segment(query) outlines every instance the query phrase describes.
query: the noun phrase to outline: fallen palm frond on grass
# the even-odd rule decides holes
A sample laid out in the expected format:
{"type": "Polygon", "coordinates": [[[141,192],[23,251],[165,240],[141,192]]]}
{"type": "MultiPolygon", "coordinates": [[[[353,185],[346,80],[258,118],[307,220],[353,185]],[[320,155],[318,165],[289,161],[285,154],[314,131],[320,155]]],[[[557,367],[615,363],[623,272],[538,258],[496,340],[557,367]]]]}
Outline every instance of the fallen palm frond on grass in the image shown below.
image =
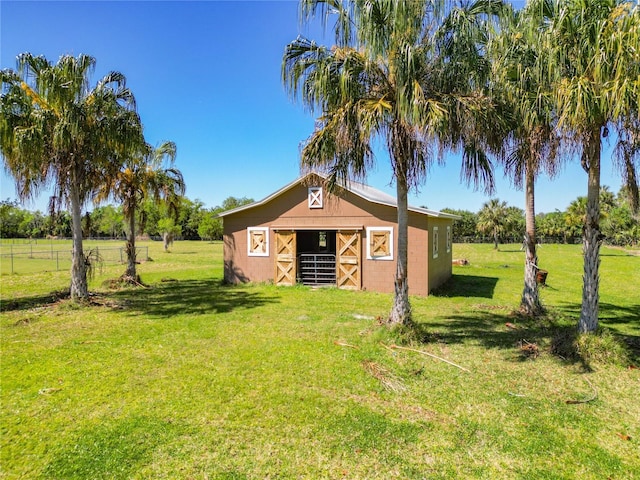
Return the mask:
{"type": "Polygon", "coordinates": [[[384,344],[381,345],[388,349],[393,350],[395,349],[409,351],[425,355],[438,360],[446,363],[469,373],[472,372],[468,369],[448,360],[433,354],[420,350],[407,347],[398,346],[393,344],[388,346],[384,344]]]}
{"type": "Polygon", "coordinates": [[[364,369],[381,383],[386,390],[392,391],[398,393],[406,390],[406,387],[399,377],[398,377],[385,367],[375,362],[367,360],[363,360],[362,364],[364,369]]]}
{"type": "Polygon", "coordinates": [[[95,293],[90,293],[90,300],[89,305],[93,306],[110,308],[114,310],[121,310],[125,308],[122,301],[117,301],[104,295],[95,293]]]}
{"type": "Polygon", "coordinates": [[[143,288],[149,288],[148,286],[143,283],[139,275],[134,276],[136,277],[130,276],[132,275],[123,274],[119,279],[121,283],[136,286],[143,288]]]}
{"type": "Polygon", "coordinates": [[[519,349],[522,355],[528,358],[534,358],[534,359],[538,357],[540,352],[537,344],[528,342],[526,339],[522,339],[519,343],[519,349]]]}
{"type": "Polygon", "coordinates": [[[127,287],[134,286],[142,288],[150,288],[142,282],[138,274],[135,278],[129,275],[123,274],[122,276],[112,279],[108,279],[102,282],[102,287],[111,290],[118,290],[127,287]]]}
{"type": "Polygon", "coordinates": [[[583,379],[588,383],[588,385],[592,388],[593,394],[592,396],[586,399],[582,400],[568,400],[564,403],[569,404],[580,404],[589,403],[597,399],[598,397],[598,393],[596,389],[590,381],[586,378],[583,379]]]}

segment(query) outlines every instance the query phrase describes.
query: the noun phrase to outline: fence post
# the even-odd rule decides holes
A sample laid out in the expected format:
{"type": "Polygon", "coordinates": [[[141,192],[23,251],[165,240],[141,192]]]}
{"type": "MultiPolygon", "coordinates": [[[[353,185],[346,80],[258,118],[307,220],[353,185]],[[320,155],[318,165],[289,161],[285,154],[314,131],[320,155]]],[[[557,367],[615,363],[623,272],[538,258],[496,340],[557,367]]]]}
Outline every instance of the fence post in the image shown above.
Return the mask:
{"type": "Polygon", "coordinates": [[[123,263],[123,247],[120,247],[119,252],[120,250],[120,263],[123,263]]]}
{"type": "Polygon", "coordinates": [[[14,263],[13,254],[11,251],[10,255],[11,261],[11,272],[13,275],[14,271],[14,263]]]}
{"type": "Polygon", "coordinates": [[[58,272],[59,268],[59,253],[60,252],[56,251],[56,269],[58,272]]]}

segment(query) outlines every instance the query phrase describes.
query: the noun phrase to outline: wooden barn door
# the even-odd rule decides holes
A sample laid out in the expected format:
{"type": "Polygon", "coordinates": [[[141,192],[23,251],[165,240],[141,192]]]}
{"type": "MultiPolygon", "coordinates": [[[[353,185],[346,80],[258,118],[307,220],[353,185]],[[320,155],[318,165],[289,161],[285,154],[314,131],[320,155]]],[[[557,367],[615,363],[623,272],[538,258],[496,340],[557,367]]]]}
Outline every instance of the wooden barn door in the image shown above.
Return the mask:
{"type": "Polygon", "coordinates": [[[296,281],[296,236],[295,231],[279,231],[275,233],[275,243],[276,247],[275,252],[275,285],[295,285],[296,281]]]}
{"type": "Polygon", "coordinates": [[[337,234],[337,245],[336,274],[337,286],[340,288],[357,290],[361,289],[361,236],[359,231],[339,231],[337,234]]]}

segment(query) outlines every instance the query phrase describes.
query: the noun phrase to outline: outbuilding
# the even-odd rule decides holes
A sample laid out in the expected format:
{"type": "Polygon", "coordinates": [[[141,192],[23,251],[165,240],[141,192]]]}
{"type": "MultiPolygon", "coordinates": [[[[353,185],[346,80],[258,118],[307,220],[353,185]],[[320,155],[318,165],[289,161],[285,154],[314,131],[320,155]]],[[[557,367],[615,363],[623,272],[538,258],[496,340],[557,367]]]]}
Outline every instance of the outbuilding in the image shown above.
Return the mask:
{"type": "MultiPolygon", "coordinates": [[[[397,252],[397,211],[396,198],[362,183],[349,182],[330,194],[326,191],[324,176],[311,172],[295,180],[262,200],[221,213],[224,229],[224,279],[230,283],[271,281],[278,285],[293,285],[297,283],[316,286],[325,285],[348,289],[393,293],[397,252]]],[[[410,205],[408,227],[408,278],[410,293],[425,296],[452,276],[452,225],[457,216],[410,205]]]]}

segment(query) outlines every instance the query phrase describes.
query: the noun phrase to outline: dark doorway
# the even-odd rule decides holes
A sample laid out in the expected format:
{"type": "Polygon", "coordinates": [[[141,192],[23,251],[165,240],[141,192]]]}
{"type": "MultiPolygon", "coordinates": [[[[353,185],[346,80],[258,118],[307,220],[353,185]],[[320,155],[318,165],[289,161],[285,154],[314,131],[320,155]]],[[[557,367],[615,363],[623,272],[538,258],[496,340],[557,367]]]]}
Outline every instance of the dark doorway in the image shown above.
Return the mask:
{"type": "Polygon", "coordinates": [[[298,265],[297,277],[299,282],[307,285],[317,286],[324,285],[336,285],[336,231],[297,231],[296,234],[298,265]]]}
{"type": "Polygon", "coordinates": [[[336,255],[336,231],[296,231],[297,236],[296,241],[298,253],[327,253],[336,255]]]}

